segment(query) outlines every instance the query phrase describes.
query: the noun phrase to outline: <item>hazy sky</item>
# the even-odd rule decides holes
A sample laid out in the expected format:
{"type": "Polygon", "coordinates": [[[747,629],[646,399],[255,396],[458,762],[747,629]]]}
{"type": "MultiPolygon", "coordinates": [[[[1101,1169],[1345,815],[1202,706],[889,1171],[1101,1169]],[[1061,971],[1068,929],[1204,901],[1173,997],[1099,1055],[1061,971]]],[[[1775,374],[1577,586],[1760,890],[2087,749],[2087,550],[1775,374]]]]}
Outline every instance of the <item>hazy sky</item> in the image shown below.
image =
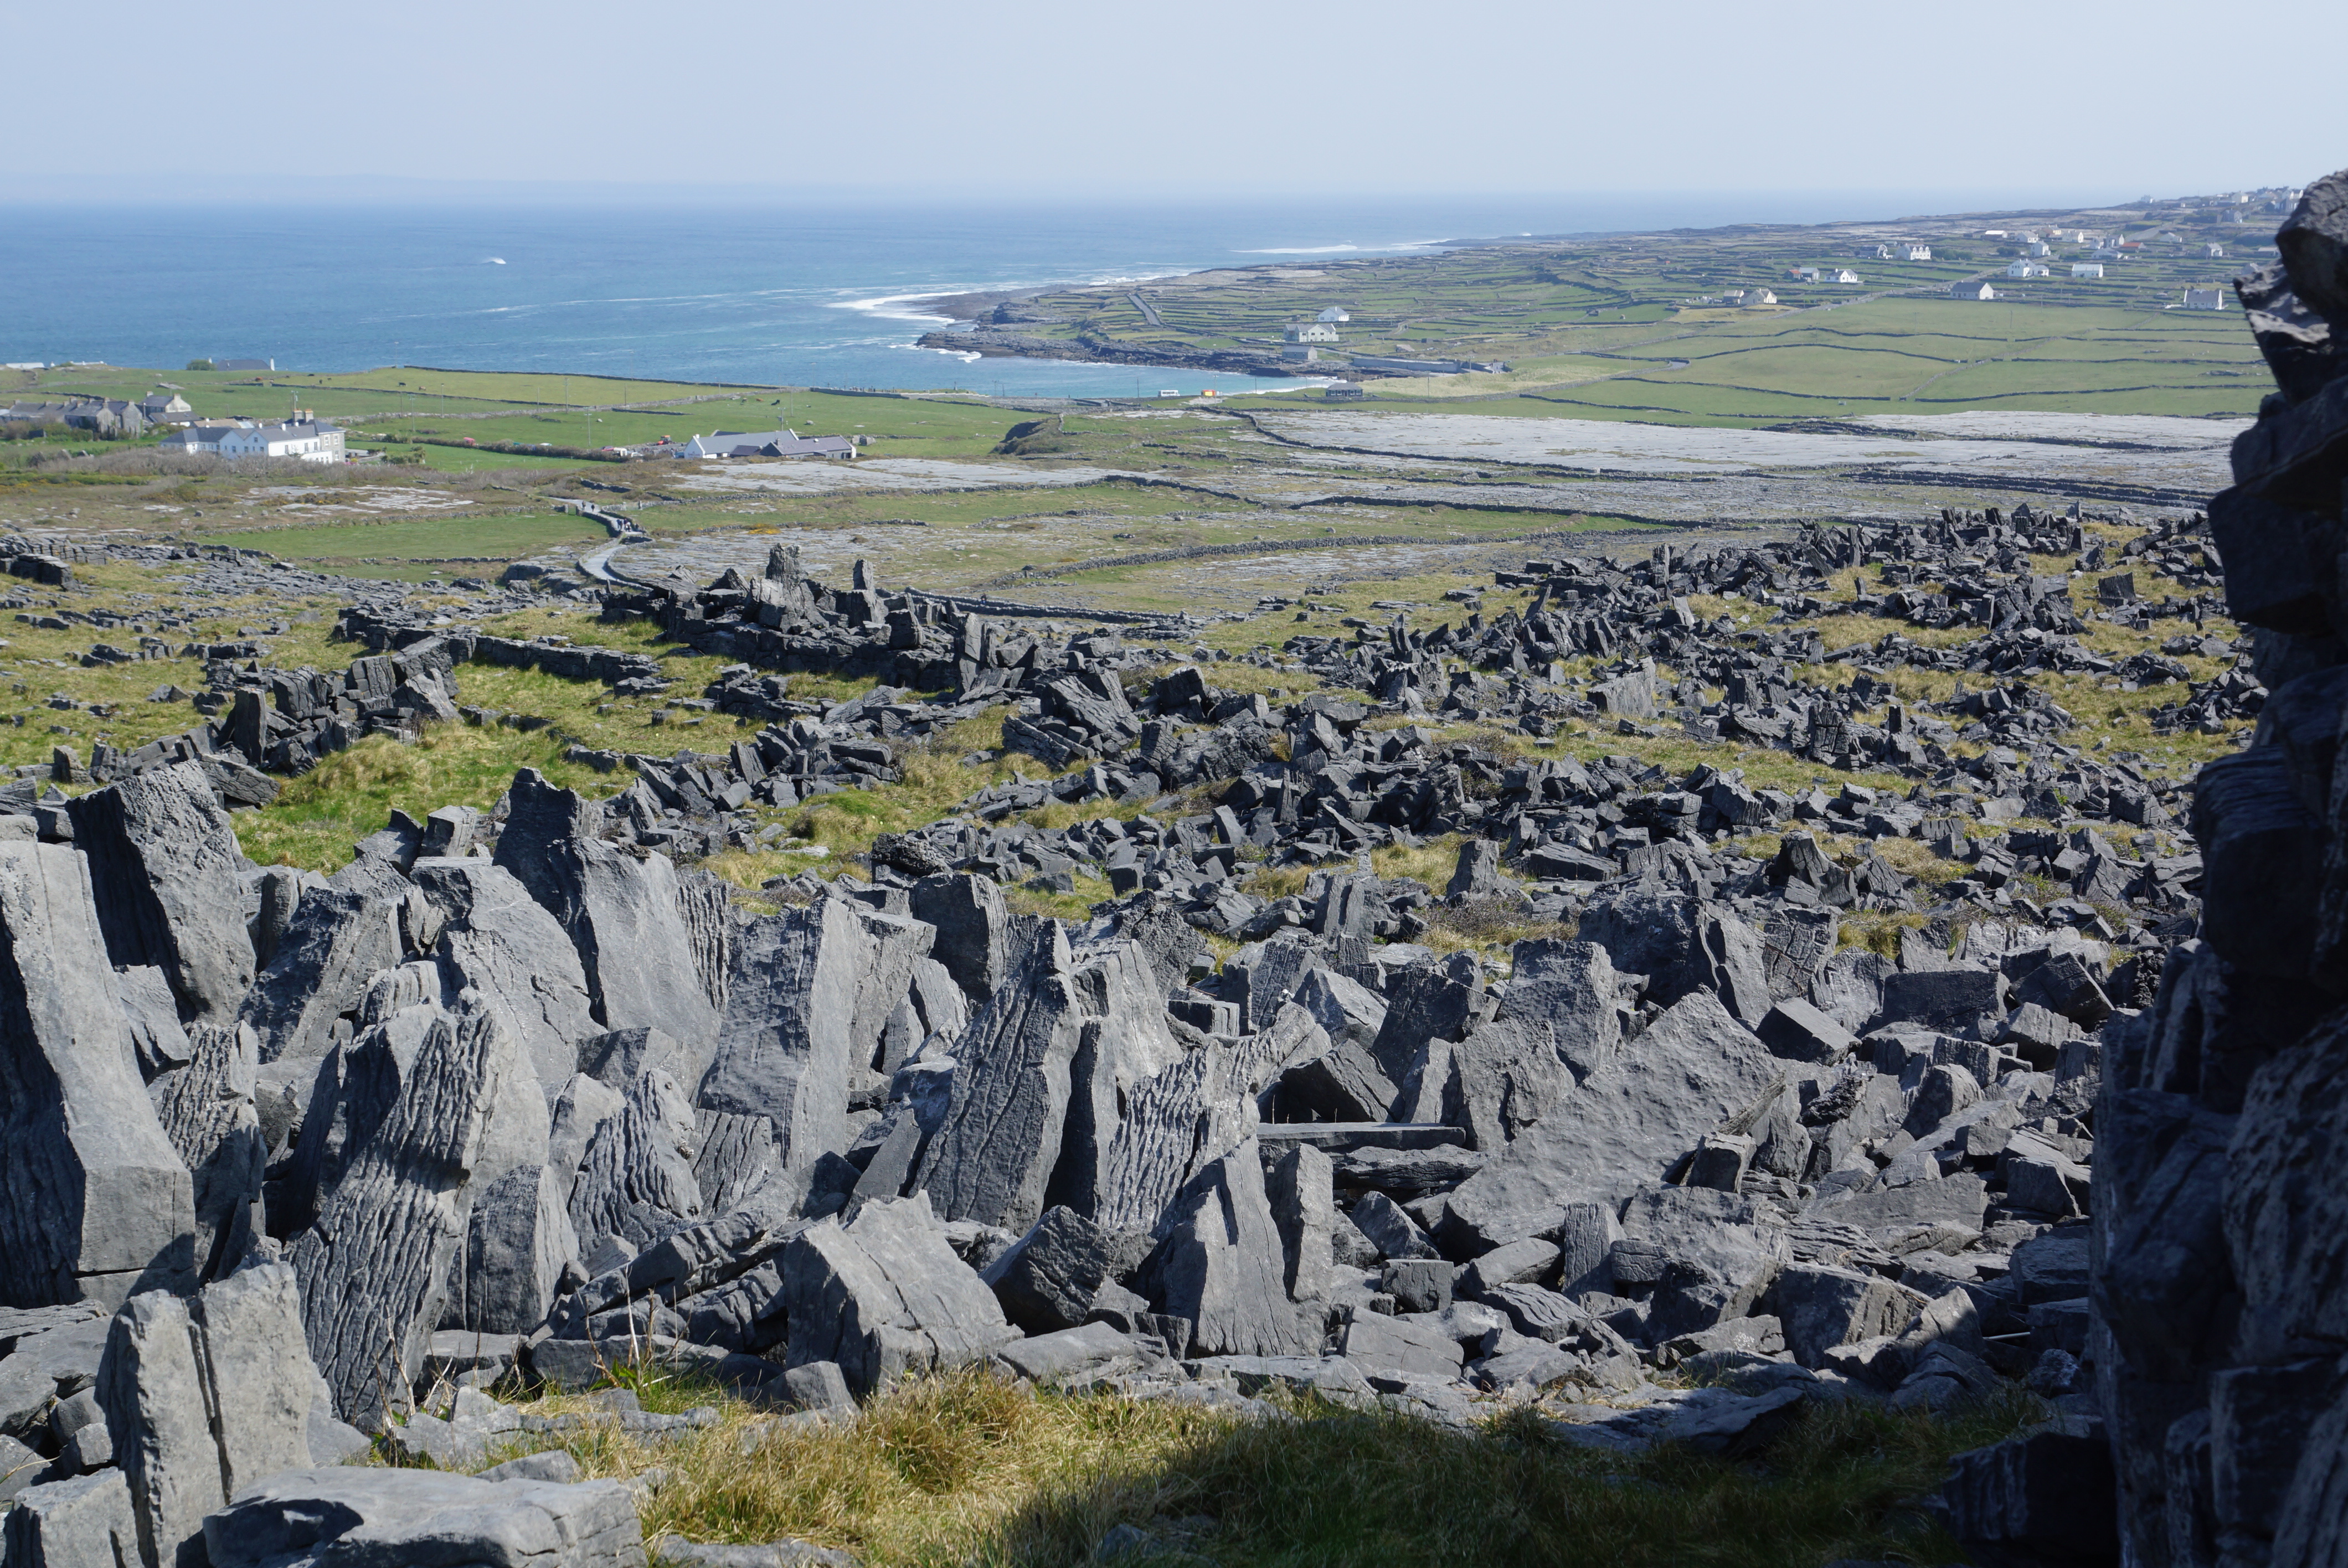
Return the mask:
{"type": "Polygon", "coordinates": [[[2348,14],[2341,0],[2269,0],[2248,40],[2207,0],[2028,6],[1635,4],[1268,0],[1139,6],[1046,0],[827,5],[716,0],[685,7],[578,0],[411,0],[394,7],[307,6],[235,15],[141,2],[100,12],[48,0],[0,0],[14,155],[0,169],[0,200],[417,194],[449,181],[558,182],[588,198],[722,185],[727,193],[1102,200],[1555,192],[1910,191],[2087,201],[2302,181],[2348,162],[2348,95],[2285,63],[2284,90],[2267,91],[2260,61],[2342,59],[2348,14]]]}

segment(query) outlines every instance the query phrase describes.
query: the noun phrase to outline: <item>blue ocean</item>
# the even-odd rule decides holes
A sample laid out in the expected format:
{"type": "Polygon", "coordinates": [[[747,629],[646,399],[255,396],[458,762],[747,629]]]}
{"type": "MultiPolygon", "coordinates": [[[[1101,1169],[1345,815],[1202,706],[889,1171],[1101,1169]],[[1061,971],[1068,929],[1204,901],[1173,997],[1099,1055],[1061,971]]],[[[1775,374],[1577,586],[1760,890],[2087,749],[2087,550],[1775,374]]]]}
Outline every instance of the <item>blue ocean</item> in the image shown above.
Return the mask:
{"type": "Polygon", "coordinates": [[[1475,200],[1236,206],[890,207],[568,208],[553,206],[0,207],[0,362],[80,360],[174,368],[194,358],[273,358],[282,370],[338,372],[395,364],[773,384],[922,388],[1038,395],[1102,395],[1231,383],[1227,375],[970,357],[914,347],[918,336],[942,324],[910,303],[923,294],[1147,278],[1216,267],[1393,254],[1473,240],[1769,221],[1803,222],[1932,209],[1913,193],[1901,196],[1475,200]]]}

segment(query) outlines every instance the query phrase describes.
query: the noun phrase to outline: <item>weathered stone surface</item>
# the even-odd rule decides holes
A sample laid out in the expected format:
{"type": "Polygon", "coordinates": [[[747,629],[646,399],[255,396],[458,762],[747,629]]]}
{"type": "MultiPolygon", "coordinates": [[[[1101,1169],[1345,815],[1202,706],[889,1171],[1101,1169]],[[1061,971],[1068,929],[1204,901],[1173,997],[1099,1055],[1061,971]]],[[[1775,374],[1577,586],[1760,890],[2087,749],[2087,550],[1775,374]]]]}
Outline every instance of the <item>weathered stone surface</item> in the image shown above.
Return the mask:
{"type": "Polygon", "coordinates": [[[197,1025],[191,1044],[192,1058],[186,1066],[153,1081],[149,1091],[160,1126],[191,1173],[192,1184],[195,1263],[202,1277],[217,1277],[242,1258],[255,1238],[264,1233],[261,1189],[269,1150],[261,1130],[255,1095],[258,1040],[247,1026],[197,1025]]]}
{"type": "Polygon", "coordinates": [[[908,893],[912,917],[933,927],[937,932],[931,956],[945,968],[973,1002],[983,1008],[1008,980],[1024,959],[1021,928],[1004,903],[1001,889],[990,877],[963,872],[922,877],[908,893]]]}
{"type": "Polygon", "coordinates": [[[1276,1155],[1265,1175],[1267,1198],[1282,1241],[1284,1279],[1290,1299],[1301,1303],[1322,1300],[1329,1292],[1333,1269],[1332,1236],[1335,1222],[1332,1163],[1324,1153],[1307,1144],[1276,1155]]]}
{"type": "Polygon", "coordinates": [[[1309,1013],[1333,1040],[1349,1040],[1365,1050],[1377,1038],[1388,1009],[1383,998],[1352,979],[1325,968],[1314,968],[1302,979],[1292,1000],[1309,1013]]]}
{"type": "Polygon", "coordinates": [[[184,764],[136,774],[69,803],[76,846],[89,856],[89,874],[108,951],[117,965],[153,965],[164,970],[187,1018],[222,1023],[232,1018],[254,979],[254,951],[244,924],[239,873],[242,859],[232,826],[199,766],[184,764]]]}
{"type": "Polygon", "coordinates": [[[1222,1146],[1205,1151],[1209,1158],[1238,1140],[1255,1117],[1240,1110],[1238,1091],[1228,1083],[1229,1051],[1196,1036],[1190,1050],[1172,1034],[1156,977],[1142,948],[1128,941],[1087,947],[1076,954],[1076,983],[1088,1015],[1069,1067],[1069,1092],[1061,1144],[1045,1197],[1119,1228],[1148,1225],[1192,1170],[1185,1165],[1202,1117],[1215,1121],[1215,1101],[1227,1101],[1222,1146]]]}
{"type": "Polygon", "coordinates": [[[1438,1328],[1355,1307],[1350,1310],[1340,1336],[1340,1354],[1365,1369],[1442,1380],[1457,1378],[1464,1358],[1461,1346],[1438,1328]]]}
{"type": "Polygon", "coordinates": [[[211,1568],[355,1568],[363,1564],[506,1568],[644,1568],[646,1560],[632,1493],[623,1481],[595,1481],[566,1485],[533,1481],[490,1481],[424,1470],[355,1468],[292,1471],[271,1479],[204,1522],[204,1544],[211,1568]]]}
{"type": "Polygon", "coordinates": [[[1106,1232],[1086,1215],[1067,1207],[1055,1207],[981,1274],[1010,1321],[1030,1334],[1045,1334],[1084,1324],[1104,1283],[1138,1263],[1140,1251],[1128,1238],[1106,1232]]]}
{"type": "Polygon", "coordinates": [[[1450,1194],[1443,1235],[1456,1255],[1471,1255],[1552,1227],[1567,1204],[1582,1202],[1620,1203],[1643,1184],[1659,1181],[1709,1132],[1737,1130],[1760,1115],[1783,1088],[1783,1066],[1707,993],[1696,992],[1670,1007],[1612,1063],[1595,1072],[1540,1122],[1450,1194]]]}
{"type": "Polygon", "coordinates": [[[2225,1191],[2226,1231],[2245,1306],[2287,1340],[2332,1345],[2348,1340],[2348,1028],[2335,1017],[2303,1041],[2257,1070],[2233,1133],[2225,1191]]]}
{"type": "Polygon", "coordinates": [[[553,1164],[517,1166],[484,1187],[472,1202],[462,1260],[443,1316],[443,1326],[492,1335],[528,1333],[544,1320],[566,1269],[580,1259],[579,1240],[566,1208],[572,1184],[553,1164]]]}
{"type": "Polygon", "coordinates": [[[1344,1122],[1383,1122],[1392,1111],[1398,1091],[1364,1046],[1351,1039],[1340,1039],[1327,1049],[1288,1069],[1281,1075],[1280,1092],[1283,1113],[1296,1118],[1344,1122]]]}
{"type": "Polygon", "coordinates": [[[1043,1385],[1066,1386],[1081,1384],[1139,1368],[1143,1355],[1133,1337],[1107,1323],[1094,1322],[1005,1344],[997,1354],[1023,1377],[1043,1385]]]}
{"type": "Polygon", "coordinates": [[[983,1358],[1017,1337],[991,1291],[951,1247],[924,1193],[909,1199],[869,1203],[848,1227],[827,1220],[799,1234],[787,1247],[780,1264],[790,1327],[789,1365],[837,1362],[852,1390],[861,1396],[909,1371],[940,1369],[983,1358]]]}
{"type": "Polygon", "coordinates": [[[441,1320],[451,1265],[463,1242],[475,1172],[489,1139],[492,1110],[499,1091],[530,1070],[492,1017],[430,1018],[381,1119],[355,1129],[341,1178],[323,1204],[316,1223],[289,1250],[301,1286],[306,1337],[342,1418],[361,1429],[379,1425],[386,1413],[385,1396],[399,1397],[420,1368],[428,1337],[441,1320]]]}
{"type": "Polygon", "coordinates": [[[1189,1319],[1193,1326],[1194,1346],[1199,1355],[1310,1355],[1319,1348],[1317,1324],[1306,1322],[1287,1299],[1282,1239],[1271,1212],[1256,1143],[1252,1138],[1208,1167],[1182,1189],[1160,1226],[1159,1240],[1141,1270],[1142,1287],[1160,1312],[1189,1319]]]}
{"type": "Polygon", "coordinates": [[[1826,1365],[1826,1352],[1833,1348],[1899,1332],[1926,1302],[1921,1295],[1874,1275],[1823,1266],[1796,1264],[1780,1272],[1771,1293],[1775,1314],[1783,1323],[1787,1347],[1799,1363],[1813,1368],[1826,1365]]]}
{"type": "Polygon", "coordinates": [[[191,1178],[149,1102],[118,1006],[82,857],[70,848],[0,840],[0,1305],[31,1307],[92,1296],[114,1305],[136,1289],[184,1286],[194,1267],[191,1178]]]}
{"type": "Polygon", "coordinates": [[[577,950],[598,1021],[607,1030],[647,1026],[663,1029],[692,1050],[703,1050],[716,1032],[716,1014],[703,986],[691,937],[679,910],[677,874],[667,857],[655,853],[639,860],[599,840],[567,831],[588,809],[572,792],[552,790],[530,769],[519,772],[509,794],[513,814],[499,843],[495,863],[516,875],[535,900],[563,927],[577,950]]]}
{"type": "Polygon", "coordinates": [[[143,1561],[129,1491],[121,1470],[112,1468],[30,1487],[16,1494],[15,1504],[0,1522],[0,1547],[10,1568],[141,1568],[143,1561]]]}
{"type": "Polygon", "coordinates": [[[588,1143],[569,1196],[569,1222],[583,1255],[609,1236],[620,1236],[639,1251],[700,1219],[705,1211],[693,1163],[698,1137],[695,1114],[673,1076],[654,1067],[640,1073],[619,1113],[603,1122],[588,1143]]]}
{"type": "Polygon", "coordinates": [[[1949,1506],[1949,1532],[1982,1560],[2017,1564],[2062,1563],[2088,1568],[2120,1562],[2110,1450],[2104,1440],[2048,1431],[1957,1455],[1942,1495],[1949,1506]]]}
{"type": "Polygon", "coordinates": [[[767,1119],[785,1168],[806,1169],[822,1153],[845,1148],[850,1071],[866,1064],[857,1054],[856,1016],[860,995],[881,951],[848,900],[826,897],[805,908],[752,921],[743,932],[714,1061],[695,1101],[702,1110],[767,1119]]]}
{"type": "Polygon", "coordinates": [[[115,987],[142,1076],[151,1084],[163,1073],[188,1064],[191,1050],[185,1027],[180,1022],[177,1001],[162,969],[150,966],[135,966],[117,969],[115,987]]]}
{"type": "Polygon", "coordinates": [[[480,858],[426,858],[416,861],[410,877],[444,921],[438,953],[448,991],[476,990],[515,1036],[549,1099],[558,1093],[575,1068],[577,1043],[599,1032],[582,967],[564,930],[510,871],[480,858]]]}
{"type": "Polygon", "coordinates": [[[168,1294],[154,1292],[133,1296],[114,1321],[97,1386],[116,1457],[129,1484],[144,1561],[169,1568],[196,1568],[204,1562],[200,1541],[204,1519],[225,1501],[221,1467],[207,1419],[205,1391],[188,1304],[168,1294]]]}
{"type": "Polygon", "coordinates": [[[1024,1232],[1040,1216],[1049,1179],[1059,1157],[1070,1090],[1070,1071],[1089,1018],[1065,934],[1056,926],[1034,949],[1014,980],[1003,986],[973,1019],[958,1046],[952,1103],[925,1151],[917,1181],[946,1220],[973,1220],[1024,1232]]]}
{"type": "Polygon", "coordinates": [[[401,951],[396,901],[329,887],[305,889],[267,968],[260,973],[236,1020],[256,1030],[261,1062],[314,1061],[328,1052],[335,1020],[355,1010],[376,973],[399,964],[401,951]]]}

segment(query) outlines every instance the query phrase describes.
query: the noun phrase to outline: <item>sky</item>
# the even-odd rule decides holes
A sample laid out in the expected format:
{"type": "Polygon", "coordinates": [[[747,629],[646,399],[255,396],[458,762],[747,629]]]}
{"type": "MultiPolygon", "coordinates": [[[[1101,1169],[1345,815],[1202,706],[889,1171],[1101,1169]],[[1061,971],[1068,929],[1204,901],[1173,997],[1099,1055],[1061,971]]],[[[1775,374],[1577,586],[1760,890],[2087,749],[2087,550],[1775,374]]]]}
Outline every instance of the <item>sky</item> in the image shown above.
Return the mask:
{"type": "MultiPolygon", "coordinates": [[[[3,110],[20,154],[0,167],[0,201],[495,200],[600,201],[1303,200],[1428,194],[1909,191],[1980,203],[2088,203],[2303,182],[2348,162],[2348,92],[2260,89],[2259,54],[2204,0],[1972,9],[1907,0],[1860,7],[1468,0],[1276,0],[1150,6],[1047,0],[888,0],[848,7],[722,0],[677,8],[595,0],[407,0],[397,7],[303,7],[224,26],[191,25],[185,5],[133,0],[105,14],[44,0],[0,0],[0,30],[14,61],[3,110]]],[[[2348,6],[2336,0],[2272,0],[2258,11],[2258,46],[2336,61],[2348,43],[2348,6]]]]}

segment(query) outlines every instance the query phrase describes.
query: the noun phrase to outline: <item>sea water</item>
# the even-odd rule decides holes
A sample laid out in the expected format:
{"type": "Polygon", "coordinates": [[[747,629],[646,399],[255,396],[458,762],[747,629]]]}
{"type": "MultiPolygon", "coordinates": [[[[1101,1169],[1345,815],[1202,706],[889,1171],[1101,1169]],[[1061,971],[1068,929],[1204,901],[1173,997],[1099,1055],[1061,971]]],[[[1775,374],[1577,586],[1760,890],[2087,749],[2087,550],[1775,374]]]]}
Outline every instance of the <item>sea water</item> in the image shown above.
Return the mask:
{"type": "Polygon", "coordinates": [[[0,207],[0,362],[85,360],[173,369],[194,358],[273,358],[281,370],[334,372],[396,364],[767,384],[963,390],[1033,395],[1127,395],[1246,384],[1227,374],[993,358],[917,348],[920,335],[950,324],[913,304],[921,295],[1145,279],[1206,269],[1419,252],[1452,241],[1756,220],[1803,221],[1865,215],[1865,198],[1547,198],[1198,205],[751,207],[0,207]]]}

